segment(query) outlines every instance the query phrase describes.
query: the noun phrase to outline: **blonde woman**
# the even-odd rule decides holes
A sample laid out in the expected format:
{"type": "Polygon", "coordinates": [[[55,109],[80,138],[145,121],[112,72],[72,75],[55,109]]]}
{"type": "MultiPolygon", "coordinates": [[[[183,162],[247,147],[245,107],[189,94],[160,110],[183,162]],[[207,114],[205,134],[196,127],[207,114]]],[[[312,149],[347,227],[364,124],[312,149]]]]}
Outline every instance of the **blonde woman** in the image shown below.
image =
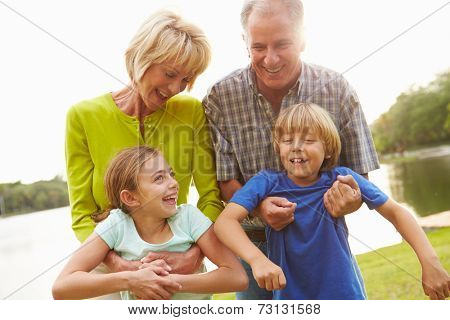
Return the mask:
{"type": "MultiPolygon", "coordinates": [[[[68,111],[66,126],[66,162],[72,219],[72,227],[78,239],[82,242],[94,231],[95,223],[92,216],[102,212],[107,208],[108,204],[104,189],[103,179],[108,163],[116,153],[126,147],[145,145],[156,147],[160,149],[175,172],[179,185],[178,204],[186,203],[190,185],[193,179],[199,195],[197,206],[210,220],[214,221],[223,208],[220,200],[208,130],[205,124],[205,116],[200,102],[191,97],[177,94],[192,87],[197,77],[207,68],[211,54],[210,47],[204,34],[199,28],[170,11],[160,11],[147,18],[131,41],[125,54],[126,66],[131,84],[118,91],[104,94],[98,97],[78,103],[68,111]]],[[[182,254],[161,253],[150,255],[147,261],[163,258],[176,273],[192,273],[197,269],[203,257],[198,247],[194,246],[191,250],[182,254]]],[[[125,261],[112,251],[105,257],[105,263],[112,271],[137,270],[142,263],[138,261],[125,261]]],[[[171,293],[158,283],[155,288],[165,296],[171,293]]]]}

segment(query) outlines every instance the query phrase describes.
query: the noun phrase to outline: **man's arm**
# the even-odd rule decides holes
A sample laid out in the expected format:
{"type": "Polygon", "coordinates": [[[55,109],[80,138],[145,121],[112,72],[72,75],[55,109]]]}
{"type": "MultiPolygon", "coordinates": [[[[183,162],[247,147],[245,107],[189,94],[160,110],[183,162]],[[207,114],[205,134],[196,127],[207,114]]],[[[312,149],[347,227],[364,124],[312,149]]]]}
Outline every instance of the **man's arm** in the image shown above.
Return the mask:
{"type": "Polygon", "coordinates": [[[231,180],[223,181],[219,181],[219,187],[221,195],[223,201],[228,202],[232,197],[236,191],[242,188],[242,184],[237,180],[233,179],[231,180]]]}
{"type": "MultiPolygon", "coordinates": [[[[269,225],[276,230],[280,230],[290,223],[294,221],[294,213],[296,204],[288,201],[287,199],[278,197],[268,197],[263,200],[253,212],[253,215],[261,218],[269,225]]],[[[219,181],[219,187],[221,191],[222,199],[227,202],[230,200],[236,191],[242,188],[242,184],[236,180],[219,181]]]]}

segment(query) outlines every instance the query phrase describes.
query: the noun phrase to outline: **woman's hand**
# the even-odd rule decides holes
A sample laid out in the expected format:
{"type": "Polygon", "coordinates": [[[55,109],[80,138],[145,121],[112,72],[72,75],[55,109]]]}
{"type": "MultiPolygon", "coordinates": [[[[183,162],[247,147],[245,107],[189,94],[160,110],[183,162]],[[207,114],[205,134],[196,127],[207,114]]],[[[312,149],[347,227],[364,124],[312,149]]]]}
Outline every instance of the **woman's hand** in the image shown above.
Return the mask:
{"type": "Polygon", "coordinates": [[[198,270],[203,260],[204,256],[201,251],[198,245],[194,245],[186,252],[170,252],[166,251],[156,252],[151,252],[147,254],[147,256],[141,259],[141,263],[150,263],[157,260],[162,260],[166,262],[171,268],[171,273],[182,274],[191,274],[198,270]]]}
{"type": "Polygon", "coordinates": [[[265,257],[261,257],[252,262],[251,264],[253,275],[259,286],[269,291],[283,289],[286,285],[286,279],[283,272],[281,268],[275,264],[265,257]]]}
{"type": "Polygon", "coordinates": [[[124,259],[118,255],[115,251],[111,250],[110,250],[103,261],[103,263],[107,266],[111,273],[112,272],[130,271],[134,271],[138,270],[142,263],[141,261],[136,261],[128,260],[124,259]]]}
{"type": "Polygon", "coordinates": [[[450,278],[447,272],[442,266],[439,261],[427,264],[423,267],[422,272],[422,284],[424,292],[429,297],[433,300],[443,300],[449,297],[450,285],[450,278]]]}

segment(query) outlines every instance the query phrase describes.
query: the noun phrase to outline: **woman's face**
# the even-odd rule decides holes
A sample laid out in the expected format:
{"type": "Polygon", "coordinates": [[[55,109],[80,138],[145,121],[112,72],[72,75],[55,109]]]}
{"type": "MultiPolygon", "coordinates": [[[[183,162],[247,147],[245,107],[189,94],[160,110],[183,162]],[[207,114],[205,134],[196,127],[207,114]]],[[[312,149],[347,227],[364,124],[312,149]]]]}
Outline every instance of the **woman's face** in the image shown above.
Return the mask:
{"type": "Polygon", "coordinates": [[[175,65],[172,63],[162,63],[160,64],[152,64],[147,70],[137,86],[138,91],[144,103],[150,110],[155,111],[162,106],[168,99],[184,90],[192,78],[192,74],[187,71],[182,65],[175,65]]]}

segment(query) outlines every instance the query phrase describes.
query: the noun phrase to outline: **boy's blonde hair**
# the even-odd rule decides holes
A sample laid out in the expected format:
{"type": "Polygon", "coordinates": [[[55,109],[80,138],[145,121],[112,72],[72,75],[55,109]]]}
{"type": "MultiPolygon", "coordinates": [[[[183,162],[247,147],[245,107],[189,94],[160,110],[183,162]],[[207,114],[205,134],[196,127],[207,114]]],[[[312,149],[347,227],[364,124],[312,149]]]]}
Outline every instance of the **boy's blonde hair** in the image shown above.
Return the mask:
{"type": "Polygon", "coordinates": [[[139,184],[138,177],[146,161],[157,157],[160,153],[158,150],[147,146],[138,146],[124,149],[117,154],[111,161],[105,174],[104,181],[105,190],[109,205],[108,209],[99,214],[93,215],[93,219],[97,222],[101,221],[107,217],[111,209],[120,208],[126,213],[129,213],[129,208],[121,202],[120,195],[122,190],[135,191],[139,191],[139,184]]]}
{"type": "Polygon", "coordinates": [[[195,25],[186,21],[178,15],[168,10],[161,10],[150,16],[140,27],[131,41],[125,54],[126,68],[132,83],[138,83],[151,65],[155,63],[158,64],[168,62],[183,66],[192,73],[192,77],[187,86],[188,90],[192,88],[196,78],[200,74],[206,69],[211,59],[211,49],[207,39],[202,30],[195,25]]]}
{"type": "Polygon", "coordinates": [[[275,151],[279,154],[279,145],[281,137],[285,134],[289,134],[296,133],[305,136],[310,132],[317,134],[324,146],[326,157],[319,171],[325,171],[330,169],[337,165],[341,149],[341,143],[338,131],[335,125],[327,111],[315,104],[311,103],[300,103],[281,110],[277,119],[273,131],[273,142],[275,151]]]}

